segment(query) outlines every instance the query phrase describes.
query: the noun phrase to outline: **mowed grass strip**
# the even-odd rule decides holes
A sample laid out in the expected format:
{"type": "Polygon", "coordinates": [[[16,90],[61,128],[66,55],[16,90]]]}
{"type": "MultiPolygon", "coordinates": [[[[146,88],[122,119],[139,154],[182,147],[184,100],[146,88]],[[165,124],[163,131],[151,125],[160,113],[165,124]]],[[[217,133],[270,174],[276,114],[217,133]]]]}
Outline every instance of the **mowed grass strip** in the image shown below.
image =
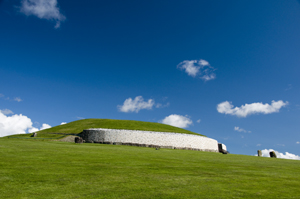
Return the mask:
{"type": "Polygon", "coordinates": [[[5,138],[0,138],[0,199],[11,198],[40,198],[55,199],[118,198],[143,198],[189,198],[193,199],[214,198],[300,198],[300,178],[299,161],[229,154],[225,155],[217,153],[182,150],[160,149],[124,146],[85,143],[81,144],[47,141],[36,141],[5,138]]]}
{"type": "Polygon", "coordinates": [[[184,133],[189,134],[200,135],[202,134],[195,133],[188,130],[164,124],[151,122],[147,122],[131,120],[125,120],[105,119],[82,119],[84,120],[79,120],[75,121],[62,125],[57,126],[37,132],[38,134],[43,133],[63,133],[70,134],[68,133],[78,134],[84,130],[84,129],[95,128],[103,128],[115,129],[138,130],[146,131],[169,132],[184,133]]]}
{"type": "Polygon", "coordinates": [[[33,134],[32,133],[28,133],[26,134],[18,134],[7,136],[5,137],[9,138],[26,139],[38,140],[39,139],[59,139],[69,135],[71,134],[61,134],[45,133],[41,133],[37,134],[37,136],[36,137],[32,137],[33,134]]]}

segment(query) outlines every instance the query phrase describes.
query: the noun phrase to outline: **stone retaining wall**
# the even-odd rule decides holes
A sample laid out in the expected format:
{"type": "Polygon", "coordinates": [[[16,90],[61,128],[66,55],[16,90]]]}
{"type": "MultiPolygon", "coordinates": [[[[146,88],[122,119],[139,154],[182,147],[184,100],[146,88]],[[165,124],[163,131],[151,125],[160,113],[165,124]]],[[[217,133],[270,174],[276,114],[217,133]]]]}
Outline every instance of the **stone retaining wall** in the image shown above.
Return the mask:
{"type": "Polygon", "coordinates": [[[218,143],[216,140],[206,137],[196,135],[179,133],[163,132],[142,131],[130,130],[110,129],[106,129],[98,128],[96,129],[92,129],[84,130],[81,135],[83,139],[87,142],[97,143],[112,144],[118,144],[135,146],[156,147],[163,148],[199,150],[204,151],[218,152],[218,143]]]}

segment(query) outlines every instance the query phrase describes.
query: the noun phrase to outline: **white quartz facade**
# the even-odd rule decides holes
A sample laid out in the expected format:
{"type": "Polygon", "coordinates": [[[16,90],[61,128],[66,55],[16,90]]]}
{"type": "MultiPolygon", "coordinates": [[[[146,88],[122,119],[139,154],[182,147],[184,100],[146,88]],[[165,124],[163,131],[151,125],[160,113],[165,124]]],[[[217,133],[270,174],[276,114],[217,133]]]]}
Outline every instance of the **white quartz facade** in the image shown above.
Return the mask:
{"type": "Polygon", "coordinates": [[[120,143],[124,144],[128,143],[149,145],[153,145],[162,147],[183,148],[198,150],[207,151],[218,152],[218,143],[216,140],[206,137],[196,135],[179,133],[163,132],[142,131],[132,130],[108,129],[98,128],[92,129],[84,130],[82,134],[83,139],[87,142],[113,143],[120,143]]]}
{"type": "Polygon", "coordinates": [[[222,144],[220,145],[222,145],[222,149],[227,151],[227,149],[226,145],[222,144]]]}

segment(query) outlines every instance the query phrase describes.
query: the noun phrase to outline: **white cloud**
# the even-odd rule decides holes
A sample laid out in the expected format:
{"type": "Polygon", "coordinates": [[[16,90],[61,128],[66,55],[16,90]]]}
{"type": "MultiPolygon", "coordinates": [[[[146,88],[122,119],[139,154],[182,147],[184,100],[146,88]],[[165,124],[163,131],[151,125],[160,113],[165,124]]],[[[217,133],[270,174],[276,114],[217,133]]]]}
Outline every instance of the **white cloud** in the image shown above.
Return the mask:
{"type": "Polygon", "coordinates": [[[37,127],[33,127],[29,129],[28,128],[28,133],[31,133],[46,129],[50,128],[52,127],[48,124],[44,123],[43,122],[42,127],[39,128],[41,129],[35,128],[37,127]]]}
{"type": "MultiPolygon", "coordinates": [[[[10,110],[6,109],[3,111],[2,109],[0,112],[0,137],[8,136],[9,135],[20,134],[28,132],[30,133],[35,132],[39,130],[38,128],[32,126],[33,124],[30,118],[21,114],[15,114],[11,116],[7,116],[8,114],[12,114],[14,113],[10,110]]],[[[46,128],[50,128],[51,126],[47,124],[43,124],[41,128],[41,130],[46,128]]]]}
{"type": "Polygon", "coordinates": [[[200,123],[201,121],[201,119],[199,119],[195,122],[200,123]]]}
{"type": "Polygon", "coordinates": [[[290,159],[300,160],[300,156],[287,152],[285,152],[285,154],[279,152],[275,150],[271,149],[267,150],[269,149],[266,149],[262,150],[262,156],[265,157],[270,157],[269,152],[274,151],[276,154],[277,158],[290,159]]]}
{"type": "Polygon", "coordinates": [[[159,122],[162,123],[174,126],[181,128],[186,128],[193,123],[192,122],[192,121],[187,115],[185,116],[174,114],[172,114],[166,117],[162,120],[159,122]]]}
{"type": "Polygon", "coordinates": [[[207,60],[200,59],[199,62],[200,65],[205,66],[209,66],[210,65],[209,62],[205,61],[207,60]]]}
{"type": "Polygon", "coordinates": [[[208,61],[201,59],[199,60],[185,60],[177,65],[177,69],[178,68],[185,71],[188,75],[194,77],[199,76],[202,80],[206,81],[215,79],[216,77],[216,75],[212,72],[216,70],[211,66],[210,65],[208,61]]]}
{"type": "Polygon", "coordinates": [[[57,0],[23,0],[21,1],[21,5],[20,12],[21,12],[28,16],[33,15],[41,19],[52,20],[56,21],[55,29],[60,27],[60,23],[66,19],[66,17],[60,13],[60,11],[58,7],[57,6],[57,0]]]}
{"type": "Polygon", "coordinates": [[[35,127],[31,127],[33,128],[28,129],[28,133],[31,133],[39,131],[39,129],[35,127]]]}
{"type": "Polygon", "coordinates": [[[44,123],[43,123],[41,128],[39,129],[42,130],[47,129],[52,127],[48,124],[44,123]]]}
{"type": "Polygon", "coordinates": [[[255,103],[242,105],[241,107],[234,107],[231,102],[226,101],[221,103],[217,105],[217,109],[219,113],[229,114],[231,115],[235,115],[239,117],[245,117],[248,115],[254,114],[256,113],[271,114],[269,113],[279,112],[280,108],[285,106],[288,105],[288,101],[284,102],[281,100],[277,101],[277,102],[273,100],[271,104],[272,105],[260,103],[259,102],[255,103]]]}
{"type": "Polygon", "coordinates": [[[119,111],[124,112],[134,112],[138,113],[140,110],[144,109],[148,109],[148,110],[152,109],[152,108],[155,103],[153,99],[149,99],[146,103],[146,100],[145,102],[142,96],[138,96],[133,100],[130,98],[126,99],[123,104],[124,105],[119,105],[117,106],[119,110],[119,111]]]}
{"type": "Polygon", "coordinates": [[[16,114],[11,116],[7,116],[1,112],[0,113],[0,137],[3,137],[9,135],[17,134],[26,133],[26,130],[32,128],[32,124],[33,124],[30,118],[21,114],[16,114]]]}
{"type": "Polygon", "coordinates": [[[21,102],[23,100],[19,97],[16,97],[15,96],[14,101],[21,102]]]}
{"type": "Polygon", "coordinates": [[[212,80],[216,78],[216,76],[213,72],[213,74],[204,75],[201,77],[199,77],[205,81],[207,81],[212,80]]]}
{"type": "Polygon", "coordinates": [[[246,132],[251,133],[251,131],[246,131],[245,129],[238,127],[234,127],[234,130],[239,132],[243,132],[248,133],[246,132]]]}
{"type": "Polygon", "coordinates": [[[300,144],[299,140],[298,142],[297,140],[296,144],[300,144]]]}
{"type": "Polygon", "coordinates": [[[63,122],[59,125],[63,125],[68,123],[67,122],[63,122]]]}
{"type": "Polygon", "coordinates": [[[1,113],[5,115],[14,114],[11,110],[7,109],[3,109],[5,110],[0,110],[1,113]]]}
{"type": "Polygon", "coordinates": [[[261,144],[257,144],[256,146],[261,146],[261,144]]]}

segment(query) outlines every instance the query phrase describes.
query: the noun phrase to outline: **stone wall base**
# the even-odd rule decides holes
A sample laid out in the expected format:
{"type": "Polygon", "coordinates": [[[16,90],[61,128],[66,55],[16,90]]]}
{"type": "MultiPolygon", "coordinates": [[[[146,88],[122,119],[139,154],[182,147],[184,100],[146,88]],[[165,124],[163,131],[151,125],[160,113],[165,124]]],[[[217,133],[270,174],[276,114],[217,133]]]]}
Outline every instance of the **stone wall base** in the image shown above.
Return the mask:
{"type": "Polygon", "coordinates": [[[114,142],[101,142],[91,141],[87,141],[87,143],[95,143],[102,144],[119,145],[134,146],[141,147],[156,148],[161,149],[159,148],[166,149],[171,149],[188,150],[198,151],[213,152],[218,152],[217,150],[207,149],[200,149],[194,148],[182,147],[184,148],[170,146],[166,146],[152,145],[145,144],[131,143],[114,142]]]}

